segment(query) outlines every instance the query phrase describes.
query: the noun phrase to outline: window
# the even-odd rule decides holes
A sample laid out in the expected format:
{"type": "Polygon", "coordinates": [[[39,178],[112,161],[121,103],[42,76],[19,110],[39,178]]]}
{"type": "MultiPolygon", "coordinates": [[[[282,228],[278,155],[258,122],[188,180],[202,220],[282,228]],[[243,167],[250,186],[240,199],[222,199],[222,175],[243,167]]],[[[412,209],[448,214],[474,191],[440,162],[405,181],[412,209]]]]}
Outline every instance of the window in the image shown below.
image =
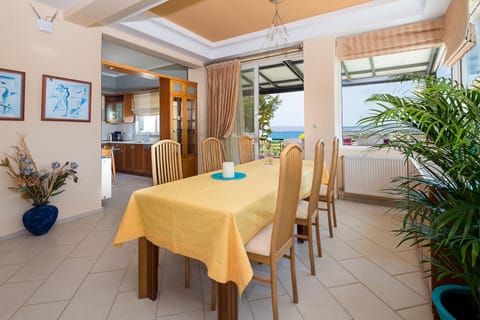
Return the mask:
{"type": "MultiPolygon", "coordinates": [[[[342,131],[343,145],[370,146],[378,142],[389,143],[388,132],[381,136],[367,138],[368,133],[363,131],[357,122],[368,114],[370,109],[375,109],[377,105],[365,101],[372,95],[378,93],[388,93],[400,96],[404,96],[414,89],[414,83],[392,81],[392,76],[409,73],[420,73],[435,74],[442,52],[441,48],[429,48],[418,50],[342,61],[342,131]]],[[[441,70],[445,75],[449,74],[449,69],[445,68],[441,70]]]]}
{"type": "MultiPolygon", "coordinates": [[[[475,80],[479,77],[480,73],[480,46],[477,42],[477,45],[468,53],[465,56],[461,61],[462,77],[462,83],[467,86],[471,84],[475,80]]],[[[477,18],[475,22],[475,28],[478,36],[480,34],[480,19],[477,18]]]]}
{"type": "Polygon", "coordinates": [[[135,131],[136,135],[159,135],[159,116],[157,115],[147,115],[143,116],[136,116],[135,125],[135,131]]]}

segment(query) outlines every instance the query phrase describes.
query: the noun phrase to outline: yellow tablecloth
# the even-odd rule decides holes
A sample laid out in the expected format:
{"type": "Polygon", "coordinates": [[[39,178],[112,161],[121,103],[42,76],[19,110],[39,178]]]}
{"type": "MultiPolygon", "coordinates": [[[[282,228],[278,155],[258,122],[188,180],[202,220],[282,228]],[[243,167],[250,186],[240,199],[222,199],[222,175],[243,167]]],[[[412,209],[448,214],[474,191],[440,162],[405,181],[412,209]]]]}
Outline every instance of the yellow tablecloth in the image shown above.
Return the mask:
{"type": "MultiPolygon", "coordinates": [[[[214,180],[209,173],[200,175],[165,184],[138,190],[132,194],[113,244],[118,245],[145,236],[150,242],[179,254],[197,259],[206,264],[209,276],[218,282],[225,283],[229,281],[235,282],[241,293],[251,279],[253,274],[244,246],[259,230],[272,221],[275,207],[279,170],[279,160],[275,159],[272,167],[265,167],[262,160],[246,163],[235,167],[235,171],[247,173],[246,178],[238,180],[214,180]]],[[[300,198],[309,196],[313,173],[313,161],[305,160],[303,164],[303,171],[300,198]]]]}

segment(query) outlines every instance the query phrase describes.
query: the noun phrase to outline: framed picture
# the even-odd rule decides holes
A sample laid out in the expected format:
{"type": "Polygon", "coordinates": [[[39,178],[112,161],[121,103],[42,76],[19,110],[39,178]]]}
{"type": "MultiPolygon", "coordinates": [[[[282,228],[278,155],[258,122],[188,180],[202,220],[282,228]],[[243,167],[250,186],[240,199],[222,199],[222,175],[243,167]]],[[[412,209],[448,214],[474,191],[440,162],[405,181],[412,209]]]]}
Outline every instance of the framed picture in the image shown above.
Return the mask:
{"type": "Polygon", "coordinates": [[[24,105],[25,83],[25,72],[4,69],[0,68],[0,120],[24,120],[24,105]]]}
{"type": "Polygon", "coordinates": [[[91,82],[80,81],[47,75],[43,75],[42,110],[42,120],[49,121],[67,121],[90,122],[91,118],[91,82]]]}

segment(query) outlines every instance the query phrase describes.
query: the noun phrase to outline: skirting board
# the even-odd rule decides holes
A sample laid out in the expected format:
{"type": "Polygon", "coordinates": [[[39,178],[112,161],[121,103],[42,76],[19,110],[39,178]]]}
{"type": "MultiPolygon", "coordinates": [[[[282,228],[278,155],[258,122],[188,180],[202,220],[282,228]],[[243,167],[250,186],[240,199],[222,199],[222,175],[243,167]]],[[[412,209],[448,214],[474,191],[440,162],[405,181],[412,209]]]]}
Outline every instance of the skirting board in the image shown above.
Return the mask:
{"type": "MultiPolygon", "coordinates": [[[[103,207],[100,207],[100,208],[86,212],[73,216],[61,219],[59,219],[54,223],[57,224],[63,224],[63,223],[79,219],[84,217],[89,216],[94,214],[103,213],[103,207]]],[[[0,236],[0,241],[3,240],[9,239],[29,234],[27,230],[24,229],[10,234],[0,236]]]]}

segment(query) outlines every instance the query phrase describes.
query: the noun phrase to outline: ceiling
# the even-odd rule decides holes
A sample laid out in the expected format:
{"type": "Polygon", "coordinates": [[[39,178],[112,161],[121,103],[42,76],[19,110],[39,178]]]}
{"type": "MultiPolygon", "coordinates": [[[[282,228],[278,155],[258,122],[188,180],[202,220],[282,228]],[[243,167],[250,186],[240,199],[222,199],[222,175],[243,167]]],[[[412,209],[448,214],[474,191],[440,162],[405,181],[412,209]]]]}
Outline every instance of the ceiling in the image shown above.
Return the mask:
{"type": "MultiPolygon", "coordinates": [[[[149,10],[153,13],[212,42],[220,41],[269,28],[275,11],[275,5],[267,0],[243,0],[239,1],[217,0],[177,0],[166,2],[149,10]]],[[[338,0],[334,1],[304,0],[285,0],[278,5],[279,13],[283,22],[288,23],[343,9],[371,1],[372,0],[338,0]]]]}
{"type": "MultiPolygon", "coordinates": [[[[165,49],[161,58],[192,67],[201,66],[208,62],[278,49],[278,47],[261,48],[273,18],[275,6],[267,0],[121,0],[37,0],[63,11],[58,15],[65,20],[87,27],[106,26],[104,37],[117,43],[145,53],[149,50],[138,44],[127,43],[120,37],[111,36],[110,30],[126,33],[165,49]]],[[[338,37],[443,16],[451,0],[285,0],[278,5],[280,15],[288,30],[288,41],[279,47],[293,46],[310,39],[327,36],[338,37]]]]}

